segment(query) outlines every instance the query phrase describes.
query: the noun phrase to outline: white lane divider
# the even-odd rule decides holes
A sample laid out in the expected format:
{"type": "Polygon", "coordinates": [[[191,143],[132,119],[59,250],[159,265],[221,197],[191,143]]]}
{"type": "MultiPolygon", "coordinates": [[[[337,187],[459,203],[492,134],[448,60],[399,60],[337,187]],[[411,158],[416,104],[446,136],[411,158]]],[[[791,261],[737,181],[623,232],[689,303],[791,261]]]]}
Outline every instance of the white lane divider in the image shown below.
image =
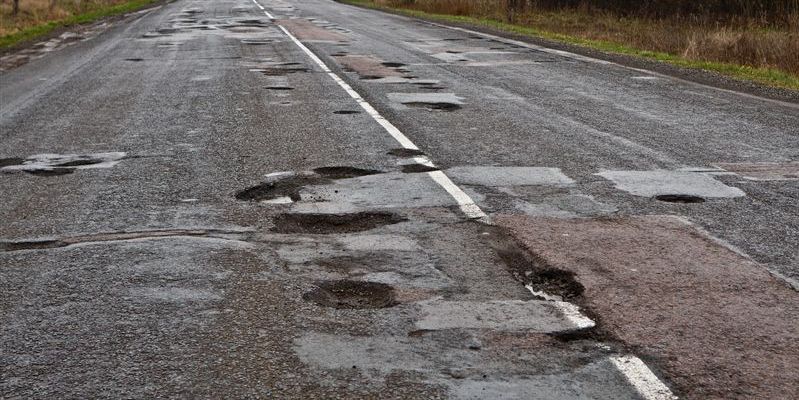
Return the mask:
{"type": "Polygon", "coordinates": [[[644,362],[637,357],[630,355],[616,356],[610,357],[611,363],[619,370],[642,397],[648,400],[673,400],[678,399],[672,393],[652,372],[645,364],[644,362]]]}
{"type": "MultiPolygon", "coordinates": [[[[672,400],[677,398],[651,371],[641,360],[634,356],[627,355],[614,357],[610,360],[616,367],[646,400],[672,400]]],[[[312,60],[355,100],[379,125],[405,148],[415,150],[420,149],[394,125],[386,119],[369,103],[349,85],[335,73],[317,56],[284,27],[278,24],[276,25],[312,60]]],[[[485,223],[490,223],[489,218],[470,197],[445,174],[441,171],[433,171],[426,173],[454,198],[462,211],[468,218],[477,219],[485,223]]],[[[589,327],[594,325],[593,321],[579,312],[576,306],[572,307],[563,307],[564,316],[579,327],[589,327]]],[[[269,19],[276,19],[256,0],[252,0],[264,13],[269,19]]],[[[435,167],[433,163],[427,159],[418,157],[416,161],[424,165],[435,167]]]]}
{"type": "MultiPolygon", "coordinates": [[[[378,123],[390,135],[405,149],[420,150],[415,144],[393,124],[382,116],[377,110],[339,76],[335,73],[318,57],[283,26],[276,24],[286,36],[290,39],[315,63],[356,101],[364,111],[378,123]]],[[[432,171],[427,174],[446,191],[456,202],[464,214],[471,219],[476,219],[489,223],[489,218],[469,196],[448,177],[442,171],[432,171]]],[[[275,19],[273,15],[264,9],[257,1],[252,1],[271,19],[275,19]]],[[[434,168],[434,164],[428,160],[423,164],[434,168]]]]}

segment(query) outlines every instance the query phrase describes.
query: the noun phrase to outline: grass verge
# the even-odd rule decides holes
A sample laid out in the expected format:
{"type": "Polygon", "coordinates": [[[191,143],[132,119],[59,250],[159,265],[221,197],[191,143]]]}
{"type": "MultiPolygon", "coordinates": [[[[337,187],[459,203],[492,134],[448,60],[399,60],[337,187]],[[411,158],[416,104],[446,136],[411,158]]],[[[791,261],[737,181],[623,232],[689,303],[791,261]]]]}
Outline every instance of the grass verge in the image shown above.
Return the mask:
{"type": "Polygon", "coordinates": [[[161,0],[133,0],[120,4],[105,6],[92,11],[75,15],[59,20],[51,21],[27,28],[9,35],[0,36],[0,50],[7,50],[20,44],[44,37],[57,29],[72,26],[89,23],[96,21],[103,18],[127,13],[139,10],[161,0]]]}
{"type": "Polygon", "coordinates": [[[435,21],[463,24],[485,27],[500,31],[527,36],[532,36],[617,54],[640,57],[670,64],[681,67],[711,71],[735,79],[755,82],[769,86],[786,89],[799,90],[799,76],[777,69],[762,67],[754,67],[724,62],[695,60],[664,52],[654,51],[637,48],[613,41],[591,39],[543,30],[529,26],[517,25],[491,19],[466,16],[428,13],[423,11],[391,7],[377,4],[369,0],[336,0],[343,3],[374,9],[395,12],[403,15],[435,21]]]}

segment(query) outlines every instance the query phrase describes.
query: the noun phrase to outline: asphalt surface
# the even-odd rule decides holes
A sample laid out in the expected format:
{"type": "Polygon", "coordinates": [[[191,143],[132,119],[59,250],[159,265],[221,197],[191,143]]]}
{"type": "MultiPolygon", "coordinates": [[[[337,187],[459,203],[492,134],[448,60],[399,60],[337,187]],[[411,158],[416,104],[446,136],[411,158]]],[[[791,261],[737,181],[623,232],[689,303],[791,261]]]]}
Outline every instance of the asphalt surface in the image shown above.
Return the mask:
{"type": "Polygon", "coordinates": [[[799,105],[714,88],[590,58],[321,0],[259,2],[248,0],[178,1],[40,47],[8,62],[0,77],[0,398],[530,398],[553,399],[799,398],[799,292],[799,105]],[[332,77],[339,77],[420,150],[408,151],[332,77]],[[476,221],[453,190],[465,193],[487,217],[476,221]],[[327,74],[292,38],[296,39],[333,72],[327,74]]]}

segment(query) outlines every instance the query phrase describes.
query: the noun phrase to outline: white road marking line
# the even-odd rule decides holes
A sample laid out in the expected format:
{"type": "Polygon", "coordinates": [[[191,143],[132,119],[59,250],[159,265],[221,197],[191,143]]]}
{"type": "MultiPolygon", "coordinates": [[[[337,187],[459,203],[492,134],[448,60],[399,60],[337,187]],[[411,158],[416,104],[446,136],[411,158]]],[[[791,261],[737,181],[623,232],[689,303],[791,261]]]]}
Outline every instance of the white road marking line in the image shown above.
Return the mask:
{"type": "Polygon", "coordinates": [[[636,357],[631,355],[614,356],[609,359],[615,366],[635,388],[642,397],[647,400],[673,400],[677,398],[652,372],[643,361],[636,357]]]}
{"type": "MultiPolygon", "coordinates": [[[[632,356],[623,356],[610,359],[619,370],[646,400],[669,400],[676,399],[669,390],[648,368],[640,359],[632,356]]],[[[307,55],[342,88],[378,123],[406,149],[420,150],[417,146],[395,126],[387,120],[353,89],[337,75],[319,58],[284,27],[278,24],[279,28],[307,55]]],[[[486,223],[490,223],[489,218],[469,196],[441,171],[432,171],[427,174],[451,195],[459,205],[462,211],[470,218],[478,219],[486,223]]],[[[595,325],[594,321],[580,313],[578,306],[564,302],[555,302],[563,313],[565,318],[577,327],[587,328],[595,325]]],[[[422,159],[425,165],[433,167],[433,163],[426,159],[422,159]]],[[[267,11],[263,11],[271,19],[275,18],[267,11]]],[[[257,1],[253,0],[256,4],[260,5],[257,1]]]]}
{"type": "MultiPolygon", "coordinates": [[[[417,146],[395,126],[381,115],[377,110],[349,85],[335,73],[317,56],[283,26],[278,24],[277,26],[315,63],[356,101],[377,123],[406,149],[419,150],[417,146]]],[[[448,177],[442,171],[432,171],[427,174],[446,191],[456,202],[464,214],[471,219],[478,219],[485,223],[489,222],[488,215],[461,189],[448,177]]],[[[426,159],[423,165],[434,167],[432,162],[426,159]]],[[[276,19],[267,11],[263,12],[271,19],[276,19]]],[[[257,1],[252,1],[263,9],[257,1]]]]}

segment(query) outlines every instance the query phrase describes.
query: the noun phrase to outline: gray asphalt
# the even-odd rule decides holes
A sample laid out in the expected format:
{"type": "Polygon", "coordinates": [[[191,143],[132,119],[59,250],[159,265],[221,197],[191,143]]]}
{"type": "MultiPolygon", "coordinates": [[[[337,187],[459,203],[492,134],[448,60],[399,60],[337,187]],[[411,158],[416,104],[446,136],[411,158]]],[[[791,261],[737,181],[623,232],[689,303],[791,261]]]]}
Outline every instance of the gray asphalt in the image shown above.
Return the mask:
{"type": "MultiPolygon", "coordinates": [[[[609,359],[641,350],[601,336],[566,341],[558,335],[575,329],[561,309],[527,291],[506,255],[519,249],[501,230],[466,219],[450,196],[426,174],[402,172],[410,158],[387,153],[401,146],[249,0],[179,1],[117,22],[95,37],[73,44],[0,74],[0,187],[0,377],[1,398],[458,398],[635,399],[641,396],[609,359]],[[263,203],[241,191],[275,180],[287,204],[263,203]],[[359,220],[326,225],[323,214],[359,213],[359,220]],[[313,169],[332,165],[366,169],[336,173],[313,169]],[[448,319],[461,311],[475,317],[448,319]],[[335,297],[349,291],[356,300],[335,297]]],[[[539,49],[324,0],[260,3],[413,142],[488,214],[582,218],[662,214],[682,216],[790,284],[799,278],[799,106],[717,89],[572,55],[539,49]],[[701,196],[703,203],[670,203],[652,198],[663,193],[701,196]]],[[[655,360],[644,360],[667,386],[671,382],[655,360]]]]}

